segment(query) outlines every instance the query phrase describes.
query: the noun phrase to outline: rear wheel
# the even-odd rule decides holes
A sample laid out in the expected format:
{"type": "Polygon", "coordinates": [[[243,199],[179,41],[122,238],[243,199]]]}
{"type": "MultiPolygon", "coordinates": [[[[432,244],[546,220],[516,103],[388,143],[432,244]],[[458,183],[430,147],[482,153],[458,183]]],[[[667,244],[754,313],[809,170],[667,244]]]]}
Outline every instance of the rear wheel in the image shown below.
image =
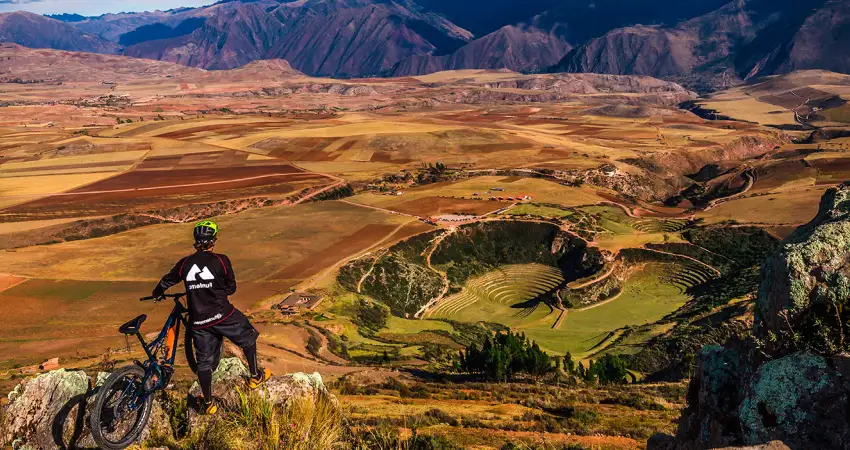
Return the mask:
{"type": "Polygon", "coordinates": [[[145,374],[144,368],[137,366],[128,366],[119,369],[110,375],[101,387],[98,394],[90,416],[90,424],[94,440],[104,450],[121,450],[135,442],[141,434],[148,422],[152,409],[153,395],[144,395],[145,388],[142,384],[145,374]]]}

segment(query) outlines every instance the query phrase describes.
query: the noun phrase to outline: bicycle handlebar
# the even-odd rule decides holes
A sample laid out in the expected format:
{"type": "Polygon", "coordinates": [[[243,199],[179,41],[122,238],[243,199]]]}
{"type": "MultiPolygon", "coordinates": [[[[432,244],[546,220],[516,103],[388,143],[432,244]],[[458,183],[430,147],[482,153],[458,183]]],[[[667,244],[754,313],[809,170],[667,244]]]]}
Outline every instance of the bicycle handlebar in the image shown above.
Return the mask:
{"type": "Polygon", "coordinates": [[[187,295],[184,291],[184,293],[168,294],[164,294],[160,297],[149,296],[140,298],[139,300],[142,301],[148,301],[152,300],[157,301],[161,301],[165,299],[166,298],[179,299],[187,295]]]}

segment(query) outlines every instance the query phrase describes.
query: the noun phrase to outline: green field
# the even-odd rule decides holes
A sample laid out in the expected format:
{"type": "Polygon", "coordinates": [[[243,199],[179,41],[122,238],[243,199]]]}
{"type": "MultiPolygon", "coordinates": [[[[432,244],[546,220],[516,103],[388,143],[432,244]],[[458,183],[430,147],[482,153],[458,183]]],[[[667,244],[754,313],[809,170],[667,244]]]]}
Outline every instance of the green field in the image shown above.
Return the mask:
{"type": "MultiPolygon", "coordinates": [[[[649,263],[629,277],[621,294],[612,301],[582,310],[570,310],[558,329],[552,329],[560,313],[540,302],[536,307],[520,308],[513,307],[556,285],[558,281],[557,270],[551,267],[535,265],[509,266],[470,281],[461,293],[448,298],[429,313],[430,318],[443,318],[466,322],[497,322],[523,332],[538,343],[543,349],[557,355],[569,351],[578,357],[584,357],[600,349],[600,343],[613,331],[629,325],[641,325],[653,322],[674,311],[684,304],[688,298],[683,291],[682,283],[677,277],[684,271],[675,264],[649,263]]],[[[694,278],[702,275],[681,275],[694,278]]]]}
{"type": "Polygon", "coordinates": [[[461,292],[445,299],[435,308],[427,312],[427,317],[444,318],[474,322],[480,320],[501,323],[509,326],[534,320],[543,320],[552,313],[552,308],[538,302],[523,308],[515,307],[551,290],[564,281],[560,271],[554,267],[535,264],[506,266],[482,276],[469,281],[461,292]]]}
{"type": "Polygon", "coordinates": [[[509,209],[509,210],[504,213],[508,215],[522,216],[526,215],[547,218],[562,218],[572,216],[572,212],[564,209],[543,205],[524,203],[509,209]]]}

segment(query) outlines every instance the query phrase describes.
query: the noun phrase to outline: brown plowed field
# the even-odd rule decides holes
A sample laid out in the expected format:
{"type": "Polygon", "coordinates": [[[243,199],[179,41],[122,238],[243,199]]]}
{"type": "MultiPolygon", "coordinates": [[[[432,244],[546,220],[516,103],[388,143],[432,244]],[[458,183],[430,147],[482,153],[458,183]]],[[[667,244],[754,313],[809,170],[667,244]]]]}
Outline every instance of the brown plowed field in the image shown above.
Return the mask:
{"type": "Polygon", "coordinates": [[[426,197],[413,200],[388,208],[400,212],[420,216],[431,216],[443,214],[468,214],[479,215],[487,213],[500,208],[509,206],[511,202],[463,199],[446,197],[426,197]]]}
{"type": "Polygon", "coordinates": [[[273,138],[262,141],[251,147],[269,151],[269,156],[278,157],[284,157],[291,160],[306,161],[329,161],[336,158],[337,153],[324,152],[324,149],[342,138],[333,137],[329,138],[297,138],[287,139],[273,138]]]}
{"type": "Polygon", "coordinates": [[[467,144],[461,146],[462,150],[474,153],[490,153],[502,151],[518,150],[532,148],[532,144],[520,143],[493,143],[491,144],[467,144]]]}
{"type": "Polygon", "coordinates": [[[383,239],[397,227],[393,225],[383,224],[371,224],[363,227],[354,233],[341,239],[322,250],[307,257],[283,269],[270,277],[274,280],[300,280],[315,274],[341,260],[360,251],[365,250],[383,239]]]}
{"type": "MultiPolygon", "coordinates": [[[[213,184],[204,184],[180,187],[167,187],[176,185],[198,183],[198,178],[192,177],[184,178],[185,183],[168,177],[169,186],[160,180],[153,186],[141,186],[143,190],[128,185],[129,179],[119,180],[113,184],[97,184],[75,191],[75,195],[56,195],[28,202],[5,210],[4,214],[25,215],[30,220],[43,217],[48,218],[115,214],[175,207],[190,204],[215,202],[232,199],[290,194],[302,189],[323,184],[327,179],[319,175],[304,173],[289,173],[242,180],[222,180],[213,184]]],[[[191,171],[159,171],[166,174],[193,172],[191,171]]],[[[158,171],[145,171],[141,175],[154,173],[158,171]]],[[[133,175],[133,180],[140,181],[137,176],[133,175]]],[[[230,170],[239,172],[235,168],[230,170]]]]}
{"type": "Polygon", "coordinates": [[[833,183],[840,179],[846,179],[850,173],[850,158],[823,158],[810,160],[807,162],[819,171],[819,181],[825,181],[831,183],[833,183]]]}
{"type": "Polygon", "coordinates": [[[229,124],[224,124],[206,125],[182,129],[178,131],[169,132],[156,136],[158,137],[172,139],[182,139],[191,138],[195,133],[214,132],[221,135],[232,134],[242,135],[249,131],[256,131],[266,129],[275,129],[288,127],[291,123],[289,120],[282,122],[262,122],[229,124]]]}
{"type": "MultiPolygon", "coordinates": [[[[87,192],[126,189],[153,188],[161,186],[169,186],[213,182],[219,182],[275,174],[295,174],[304,172],[294,167],[286,165],[276,166],[256,166],[221,168],[183,170],[149,171],[144,172],[134,171],[101,181],[79,189],[72,192],[87,192]]],[[[185,191],[181,188],[179,193],[187,193],[192,191],[185,191]]],[[[204,190],[210,190],[207,186],[204,190]]]]}
{"type": "Polygon", "coordinates": [[[754,192],[774,190],[781,187],[787,183],[806,178],[817,178],[818,174],[814,168],[810,167],[802,160],[790,160],[764,166],[757,169],[758,176],[755,184],[753,188],[754,192]]]}

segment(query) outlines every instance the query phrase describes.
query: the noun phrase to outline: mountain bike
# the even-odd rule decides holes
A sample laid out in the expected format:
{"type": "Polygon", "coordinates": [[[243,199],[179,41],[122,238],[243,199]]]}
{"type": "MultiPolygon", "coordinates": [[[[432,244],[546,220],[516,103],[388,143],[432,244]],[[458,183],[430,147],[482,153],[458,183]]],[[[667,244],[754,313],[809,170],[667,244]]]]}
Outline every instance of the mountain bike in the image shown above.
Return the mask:
{"type": "MultiPolygon", "coordinates": [[[[175,305],[158,336],[148,344],[139,330],[147,317],[144,313],[119,327],[119,332],[127,336],[136,336],[148,358],[143,362],[137,361],[132,365],[120,368],[112,373],[99,389],[90,416],[90,424],[94,440],[102,448],[108,450],[119,450],[128,447],[139,437],[145,428],[150,417],[155,393],[164,389],[168,386],[174,373],[174,365],[181,326],[188,328],[188,311],[181,300],[186,293],[164,295],[160,297],[144,297],[139,300],[159,302],[169,298],[174,300],[175,305]]],[[[191,333],[185,332],[186,357],[193,372],[198,371],[191,344],[191,333]]]]}

